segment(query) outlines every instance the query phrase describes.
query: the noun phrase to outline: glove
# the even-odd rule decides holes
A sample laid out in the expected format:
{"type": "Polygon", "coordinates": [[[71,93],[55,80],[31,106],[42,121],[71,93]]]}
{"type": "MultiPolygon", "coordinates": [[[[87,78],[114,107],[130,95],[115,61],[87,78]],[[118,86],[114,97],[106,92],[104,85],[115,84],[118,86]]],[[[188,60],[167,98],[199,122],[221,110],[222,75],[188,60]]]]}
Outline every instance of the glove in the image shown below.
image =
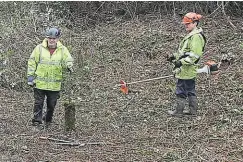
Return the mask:
{"type": "Polygon", "coordinates": [[[174,76],[181,72],[181,69],[177,68],[172,71],[174,75],[174,76]]]}
{"type": "Polygon", "coordinates": [[[176,59],[174,55],[167,55],[167,61],[171,62],[176,59]]]}
{"type": "Polygon", "coordinates": [[[33,76],[29,76],[27,80],[28,80],[28,83],[26,83],[30,86],[34,86],[35,82],[34,84],[34,77],[33,76]]]}
{"type": "Polygon", "coordinates": [[[174,62],[175,68],[180,68],[182,65],[181,61],[176,61],[174,62]]]}
{"type": "Polygon", "coordinates": [[[68,67],[67,70],[71,73],[75,72],[74,71],[72,67],[68,67]]]}

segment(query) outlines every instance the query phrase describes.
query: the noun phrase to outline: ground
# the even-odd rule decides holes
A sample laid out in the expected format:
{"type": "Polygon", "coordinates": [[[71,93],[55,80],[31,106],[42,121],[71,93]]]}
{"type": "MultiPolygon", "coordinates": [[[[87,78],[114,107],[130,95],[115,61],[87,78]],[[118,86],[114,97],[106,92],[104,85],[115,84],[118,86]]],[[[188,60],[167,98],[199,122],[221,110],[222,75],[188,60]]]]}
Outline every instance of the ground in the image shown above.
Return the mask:
{"type": "Polygon", "coordinates": [[[228,62],[222,64],[219,74],[215,75],[200,74],[197,80],[197,88],[199,103],[199,115],[195,117],[186,116],[182,118],[176,118],[169,116],[166,112],[173,107],[175,78],[170,78],[136,84],[129,86],[129,95],[124,95],[119,90],[119,81],[122,79],[128,82],[164,76],[171,75],[171,65],[165,61],[165,55],[176,50],[178,44],[184,33],[184,29],[173,19],[164,18],[158,19],[148,17],[148,19],[128,21],[117,24],[103,24],[92,30],[84,32],[83,36],[90,39],[79,44],[83,47],[81,51],[82,58],[75,56],[77,65],[84,58],[89,58],[92,63],[82,62],[83,69],[81,77],[78,72],[72,76],[75,83],[68,81],[56,108],[54,116],[54,122],[50,127],[39,130],[31,125],[32,112],[34,99],[31,89],[27,91],[19,91],[8,88],[0,88],[0,123],[0,140],[0,161],[85,161],[89,162],[104,161],[176,161],[180,162],[197,161],[229,161],[233,162],[243,161],[243,113],[241,93],[242,61],[241,50],[239,46],[241,40],[240,19],[232,19],[232,23],[238,28],[233,30],[224,18],[216,20],[206,19],[203,26],[208,41],[205,54],[201,61],[202,66],[205,61],[212,59],[219,62],[223,54],[234,55],[235,59],[229,65],[228,62]],[[63,104],[70,95],[76,105],[76,132],[64,132],[64,108],[63,104]],[[60,145],[54,141],[41,139],[40,137],[51,137],[56,139],[69,140],[82,143],[78,146],[72,146],[60,145]]]}

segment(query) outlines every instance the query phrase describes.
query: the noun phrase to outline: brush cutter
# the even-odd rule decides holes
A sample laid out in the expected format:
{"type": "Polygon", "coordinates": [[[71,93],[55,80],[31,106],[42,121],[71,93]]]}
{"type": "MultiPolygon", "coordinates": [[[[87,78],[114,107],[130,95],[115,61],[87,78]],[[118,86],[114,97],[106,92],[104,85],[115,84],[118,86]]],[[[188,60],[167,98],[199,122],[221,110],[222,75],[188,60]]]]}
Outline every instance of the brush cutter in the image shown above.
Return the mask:
{"type": "MultiPolygon", "coordinates": [[[[197,73],[204,73],[213,75],[218,74],[219,70],[218,72],[218,64],[216,62],[209,60],[211,61],[206,62],[204,67],[197,70],[197,73]]],[[[124,94],[128,94],[128,87],[127,85],[135,84],[138,83],[151,81],[155,80],[164,79],[172,77],[174,77],[174,75],[167,75],[169,76],[164,76],[155,78],[147,79],[133,82],[127,83],[123,80],[120,81],[120,89],[124,94]]]]}

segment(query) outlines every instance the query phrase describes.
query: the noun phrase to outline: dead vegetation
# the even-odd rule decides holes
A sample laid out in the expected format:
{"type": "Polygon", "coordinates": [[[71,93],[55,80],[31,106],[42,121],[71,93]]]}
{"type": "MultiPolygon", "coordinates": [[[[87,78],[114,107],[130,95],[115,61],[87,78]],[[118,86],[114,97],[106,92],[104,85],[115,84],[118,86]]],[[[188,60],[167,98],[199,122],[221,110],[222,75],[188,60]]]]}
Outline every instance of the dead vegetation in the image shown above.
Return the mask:
{"type": "MultiPolygon", "coordinates": [[[[17,44],[13,43],[14,54],[10,54],[7,73],[4,73],[4,83],[0,89],[0,135],[0,161],[102,161],[176,161],[180,162],[197,161],[215,162],[220,161],[243,161],[243,113],[241,93],[242,89],[242,50],[239,46],[241,42],[241,19],[235,18],[230,21],[237,27],[233,30],[224,17],[206,17],[202,25],[208,40],[205,56],[201,61],[202,65],[209,59],[219,62],[222,55],[232,53],[236,57],[231,64],[222,64],[219,75],[210,76],[200,75],[197,81],[197,87],[199,102],[199,116],[195,118],[186,117],[180,118],[173,118],[165,113],[173,107],[172,102],[174,98],[174,90],[175,78],[159,80],[129,86],[130,92],[127,96],[122,94],[116,84],[122,79],[128,82],[163,76],[171,75],[171,65],[165,61],[165,55],[175,51],[180,40],[185,33],[183,27],[168,16],[160,17],[148,14],[142,18],[109,24],[102,23],[91,29],[81,31],[77,33],[63,27],[63,41],[70,49],[75,59],[75,67],[76,71],[72,78],[66,78],[63,92],[55,111],[54,122],[51,127],[39,130],[29,125],[32,116],[33,98],[31,90],[25,84],[26,61],[32,49],[41,39],[26,46],[16,46],[25,43],[16,38],[17,44]],[[69,96],[75,101],[76,111],[76,131],[70,133],[64,131],[64,104],[69,96]],[[43,140],[39,137],[47,137],[69,141],[77,145],[63,145],[51,140],[43,140]],[[22,53],[17,53],[15,49],[22,49],[22,53]]],[[[27,38],[23,33],[22,38],[27,38]]]]}

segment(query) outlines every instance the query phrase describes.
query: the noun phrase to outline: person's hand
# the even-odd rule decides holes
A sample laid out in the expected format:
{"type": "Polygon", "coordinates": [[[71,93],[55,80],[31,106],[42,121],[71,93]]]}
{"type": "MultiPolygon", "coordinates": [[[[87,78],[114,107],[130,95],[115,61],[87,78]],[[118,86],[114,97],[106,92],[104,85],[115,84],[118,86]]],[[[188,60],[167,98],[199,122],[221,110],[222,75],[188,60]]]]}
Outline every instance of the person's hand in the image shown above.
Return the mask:
{"type": "Polygon", "coordinates": [[[181,61],[176,61],[174,62],[175,68],[180,68],[182,65],[181,61]]]}
{"type": "Polygon", "coordinates": [[[174,69],[172,72],[174,75],[174,76],[180,73],[181,71],[181,69],[179,68],[174,69]]]}
{"type": "Polygon", "coordinates": [[[67,70],[71,73],[75,72],[74,71],[72,67],[68,67],[67,70]]]}
{"type": "Polygon", "coordinates": [[[167,55],[167,57],[166,55],[167,61],[172,62],[174,62],[172,61],[176,59],[174,55],[172,53],[171,55],[167,55]]]}
{"type": "Polygon", "coordinates": [[[27,80],[28,82],[26,83],[30,86],[34,86],[35,85],[34,81],[34,77],[33,76],[29,76],[27,80]]]}

